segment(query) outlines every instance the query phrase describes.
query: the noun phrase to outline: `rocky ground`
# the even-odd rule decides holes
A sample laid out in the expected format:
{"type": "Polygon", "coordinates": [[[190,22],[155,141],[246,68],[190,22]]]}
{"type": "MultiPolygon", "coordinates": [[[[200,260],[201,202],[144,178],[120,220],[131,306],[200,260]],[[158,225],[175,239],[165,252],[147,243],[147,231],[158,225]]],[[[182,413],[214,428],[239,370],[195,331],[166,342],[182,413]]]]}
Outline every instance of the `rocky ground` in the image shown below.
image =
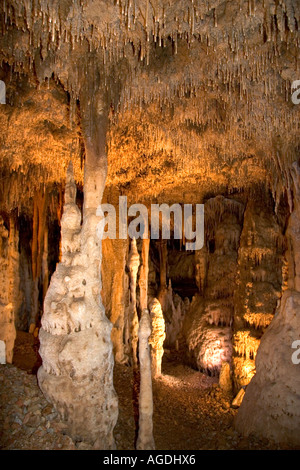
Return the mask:
{"type": "MultiPolygon", "coordinates": [[[[231,397],[227,396],[219,389],[216,378],[211,378],[180,363],[173,353],[165,353],[163,365],[163,375],[153,383],[154,406],[154,436],[157,450],[236,449],[277,449],[281,448],[265,440],[259,440],[254,438],[246,439],[240,436],[233,428],[233,420],[238,410],[231,408],[231,397]]],[[[36,355],[35,343],[31,335],[25,334],[18,335],[15,351],[14,365],[0,365],[0,449],[57,450],[74,450],[87,447],[82,445],[76,446],[68,436],[64,434],[65,427],[53,407],[45,399],[38,386],[35,373],[36,355]]],[[[115,386],[119,399],[119,417],[115,432],[116,441],[118,450],[133,450],[136,435],[135,431],[138,417],[138,376],[134,376],[131,367],[116,365],[114,378],[115,386]]]]}

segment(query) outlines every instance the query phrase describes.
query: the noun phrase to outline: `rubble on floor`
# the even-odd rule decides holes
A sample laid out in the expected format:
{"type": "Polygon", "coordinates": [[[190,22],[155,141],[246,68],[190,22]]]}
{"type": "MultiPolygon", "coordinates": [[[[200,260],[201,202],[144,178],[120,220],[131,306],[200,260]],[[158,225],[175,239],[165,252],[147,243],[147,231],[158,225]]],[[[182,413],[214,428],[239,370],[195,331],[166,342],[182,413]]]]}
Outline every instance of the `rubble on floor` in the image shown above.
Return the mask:
{"type": "MultiPolygon", "coordinates": [[[[157,450],[236,449],[279,449],[280,447],[265,440],[260,440],[250,437],[245,439],[234,430],[233,423],[237,410],[231,406],[232,397],[219,389],[217,377],[210,377],[179,363],[173,352],[164,355],[162,376],[153,381],[154,407],[154,437],[157,450]]],[[[75,445],[69,437],[64,434],[65,426],[60,420],[52,405],[48,403],[39,389],[35,375],[29,370],[22,370],[14,365],[0,365],[0,447],[3,451],[7,449],[50,450],[65,450],[90,449],[83,444],[75,445]]],[[[134,377],[131,367],[116,364],[114,370],[114,384],[119,400],[119,418],[114,433],[118,450],[133,450],[136,436],[137,410],[138,376],[134,377]]]]}

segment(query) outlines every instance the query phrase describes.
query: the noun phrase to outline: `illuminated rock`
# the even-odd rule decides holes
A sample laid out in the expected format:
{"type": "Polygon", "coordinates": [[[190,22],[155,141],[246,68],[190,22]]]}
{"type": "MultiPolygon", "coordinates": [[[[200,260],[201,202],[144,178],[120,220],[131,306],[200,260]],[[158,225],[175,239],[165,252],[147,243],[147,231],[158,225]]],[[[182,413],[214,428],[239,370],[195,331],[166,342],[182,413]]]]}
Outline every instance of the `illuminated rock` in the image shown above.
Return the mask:
{"type": "Polygon", "coordinates": [[[0,364],[6,364],[6,348],[5,341],[1,340],[0,341],[0,364]]]}
{"type": "Polygon", "coordinates": [[[43,363],[38,372],[39,385],[47,399],[54,405],[67,425],[67,431],[74,441],[83,441],[97,449],[114,449],[113,431],[118,415],[117,400],[113,386],[112,370],[114,362],[110,337],[112,325],[106,318],[100,296],[101,285],[99,279],[101,260],[101,240],[97,236],[97,224],[100,220],[95,216],[98,200],[102,197],[101,179],[96,179],[98,187],[97,193],[93,199],[93,192],[97,187],[90,185],[96,174],[89,175],[90,170],[87,163],[86,190],[92,192],[86,195],[83,217],[83,226],[80,225],[81,216],[75,202],[76,188],[73,177],[72,165],[70,164],[67,173],[64,213],[62,219],[62,259],[53,275],[44,303],[44,309],[39,336],[40,342],[40,353],[43,363]]]}
{"type": "Polygon", "coordinates": [[[136,368],[137,364],[137,355],[138,333],[139,328],[137,311],[136,298],[137,275],[140,263],[140,259],[135,239],[131,239],[131,248],[128,259],[128,263],[127,263],[130,274],[130,292],[131,296],[130,313],[130,317],[129,321],[130,327],[130,340],[132,357],[133,363],[136,368]]]}
{"type": "Polygon", "coordinates": [[[231,374],[230,364],[227,362],[223,362],[221,366],[219,378],[219,385],[222,390],[226,393],[231,393],[232,389],[232,385],[231,374]]]}
{"type": "Polygon", "coordinates": [[[284,291],[274,317],[263,336],[258,349],[255,362],[256,368],[256,373],[247,387],[243,401],[236,418],[236,427],[238,431],[247,436],[251,433],[293,446],[300,446],[300,378],[298,361],[294,359],[294,342],[300,340],[300,320],[299,316],[300,306],[299,265],[299,255],[300,239],[299,233],[300,167],[296,161],[291,169],[293,180],[293,190],[294,198],[288,226],[288,254],[289,264],[288,283],[290,288],[284,291]]]}
{"type": "Polygon", "coordinates": [[[300,301],[300,294],[294,291],[286,290],[283,295],[280,307],[276,312],[275,316],[261,340],[256,359],[256,373],[248,385],[236,419],[236,429],[246,437],[251,433],[293,446],[300,445],[300,397],[299,393],[300,383],[299,365],[292,362],[292,344],[295,339],[299,339],[300,323],[299,319],[300,301]]]}
{"type": "Polygon", "coordinates": [[[149,313],[148,309],[144,309],[142,313],[139,325],[139,330],[138,334],[139,338],[139,351],[140,373],[140,384],[139,407],[139,424],[138,437],[136,447],[139,450],[155,450],[155,445],[153,435],[153,422],[152,418],[153,412],[152,377],[151,372],[151,364],[150,347],[148,342],[151,332],[151,325],[149,313]]]}
{"type": "Polygon", "coordinates": [[[161,375],[161,365],[162,359],[164,352],[163,344],[166,336],[165,331],[165,323],[160,303],[157,299],[153,299],[149,305],[150,310],[151,330],[151,334],[149,339],[149,343],[151,346],[151,363],[152,377],[155,378],[161,375]]]}
{"type": "Polygon", "coordinates": [[[22,294],[20,290],[19,263],[19,250],[18,252],[19,235],[16,229],[14,219],[12,215],[9,220],[9,230],[6,229],[2,217],[0,217],[0,262],[1,266],[0,279],[0,339],[5,342],[6,360],[7,363],[12,363],[13,359],[13,353],[16,336],[16,328],[15,323],[22,299],[22,294]]]}

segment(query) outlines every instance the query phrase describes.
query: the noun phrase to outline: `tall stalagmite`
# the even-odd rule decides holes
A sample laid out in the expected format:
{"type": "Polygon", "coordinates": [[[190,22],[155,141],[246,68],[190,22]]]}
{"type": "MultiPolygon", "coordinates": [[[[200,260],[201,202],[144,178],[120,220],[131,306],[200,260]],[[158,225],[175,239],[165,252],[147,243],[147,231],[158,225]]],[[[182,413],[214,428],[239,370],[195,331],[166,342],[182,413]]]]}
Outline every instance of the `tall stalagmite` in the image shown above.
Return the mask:
{"type": "MultiPolygon", "coordinates": [[[[106,175],[105,137],[106,127],[105,116],[95,113],[88,125],[83,120],[83,128],[85,139],[86,154],[84,188],[83,222],[81,226],[81,214],[75,202],[76,190],[72,172],[72,165],[68,167],[64,210],[61,223],[62,237],[62,259],[53,275],[44,303],[44,311],[40,333],[40,354],[44,363],[38,372],[39,385],[48,400],[52,402],[68,425],[68,432],[74,441],[83,441],[98,449],[111,449],[115,447],[113,430],[117,420],[118,412],[117,400],[113,385],[113,366],[114,362],[110,335],[112,326],[106,316],[101,300],[101,278],[100,274],[101,260],[101,231],[99,227],[100,217],[95,216],[97,209],[101,203],[106,175]]],[[[86,111],[87,104],[83,98],[82,105],[84,116],[89,115],[86,111]]],[[[100,103],[96,109],[103,113],[104,106],[100,103]]]]}
{"type": "Polygon", "coordinates": [[[139,411],[139,429],[136,447],[139,450],[155,450],[155,445],[153,435],[153,422],[152,418],[153,414],[152,375],[151,377],[151,361],[150,354],[149,339],[151,332],[151,325],[149,313],[148,309],[144,309],[141,316],[138,333],[139,341],[140,380],[139,411]]]}
{"type": "Polygon", "coordinates": [[[151,334],[149,339],[149,343],[151,346],[151,367],[153,379],[161,375],[161,368],[162,358],[164,353],[163,344],[166,337],[165,328],[165,323],[161,306],[160,302],[155,298],[151,300],[149,305],[150,309],[151,327],[151,334]]]}

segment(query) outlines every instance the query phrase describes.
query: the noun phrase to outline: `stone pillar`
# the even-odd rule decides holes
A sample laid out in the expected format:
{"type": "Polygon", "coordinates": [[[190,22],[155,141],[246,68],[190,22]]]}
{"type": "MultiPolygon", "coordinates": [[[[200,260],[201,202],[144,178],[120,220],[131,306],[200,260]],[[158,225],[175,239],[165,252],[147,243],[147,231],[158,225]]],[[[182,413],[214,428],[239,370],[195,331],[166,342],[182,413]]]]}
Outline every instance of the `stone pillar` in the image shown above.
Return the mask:
{"type": "Polygon", "coordinates": [[[155,378],[161,376],[161,366],[162,358],[164,353],[163,344],[166,337],[165,330],[165,323],[161,306],[159,301],[156,298],[151,301],[150,305],[151,330],[151,334],[149,339],[149,343],[151,346],[151,363],[152,377],[155,378]]]}
{"type": "Polygon", "coordinates": [[[137,359],[138,330],[138,319],[136,301],[136,296],[137,276],[140,260],[139,254],[137,249],[136,240],[132,239],[131,243],[131,247],[128,259],[128,267],[130,274],[130,287],[131,303],[130,307],[131,311],[130,318],[130,327],[131,347],[133,363],[134,367],[137,367],[138,360],[137,359]]]}
{"type": "Polygon", "coordinates": [[[42,263],[43,283],[43,299],[45,298],[49,283],[49,278],[48,257],[48,227],[46,223],[45,225],[44,235],[43,254],[42,263]]]}
{"type": "Polygon", "coordinates": [[[127,240],[105,238],[102,243],[103,256],[101,269],[102,269],[103,286],[102,289],[102,298],[107,315],[113,325],[111,337],[112,339],[115,361],[118,363],[128,362],[128,358],[125,354],[124,347],[124,338],[126,297],[125,286],[126,281],[125,274],[126,259],[128,243],[127,240]]]}
{"type": "Polygon", "coordinates": [[[67,173],[64,210],[61,223],[62,239],[62,259],[52,277],[44,303],[44,311],[40,333],[40,353],[43,363],[38,372],[38,382],[46,398],[53,403],[67,425],[67,432],[75,442],[81,441],[101,450],[115,448],[113,430],[117,420],[118,412],[117,398],[113,386],[113,367],[114,363],[111,339],[112,326],[105,314],[101,299],[101,234],[98,227],[101,217],[96,215],[97,208],[101,204],[107,169],[105,146],[106,126],[105,105],[94,95],[95,109],[89,109],[90,101],[84,96],[81,103],[86,154],[84,184],[83,222],[81,227],[81,214],[75,202],[76,191],[71,164],[67,173]]]}
{"type": "Polygon", "coordinates": [[[258,349],[255,363],[256,367],[256,373],[247,387],[243,401],[239,409],[235,422],[237,430],[247,437],[251,433],[260,437],[265,437],[290,446],[300,446],[300,378],[298,361],[293,360],[293,355],[295,351],[293,344],[300,339],[300,287],[299,283],[300,263],[299,253],[300,249],[300,167],[296,161],[292,167],[294,203],[288,226],[287,233],[289,248],[290,267],[288,289],[284,291],[278,308],[273,319],[263,336],[258,349]]]}
{"type": "Polygon", "coordinates": [[[160,290],[162,291],[167,289],[167,254],[168,256],[167,247],[167,242],[164,240],[158,242],[159,253],[160,265],[160,290]]]}
{"type": "Polygon", "coordinates": [[[148,275],[149,269],[148,265],[149,261],[149,253],[150,239],[143,239],[142,242],[142,260],[139,279],[140,297],[140,307],[141,311],[148,308],[148,275]]]}
{"type": "Polygon", "coordinates": [[[140,372],[140,384],[139,407],[139,429],[137,442],[136,446],[137,450],[155,450],[155,445],[153,435],[153,422],[152,418],[153,414],[153,403],[152,386],[151,367],[150,350],[148,340],[151,333],[151,328],[149,312],[147,309],[144,309],[141,316],[138,335],[139,337],[139,350],[140,372]]]}

